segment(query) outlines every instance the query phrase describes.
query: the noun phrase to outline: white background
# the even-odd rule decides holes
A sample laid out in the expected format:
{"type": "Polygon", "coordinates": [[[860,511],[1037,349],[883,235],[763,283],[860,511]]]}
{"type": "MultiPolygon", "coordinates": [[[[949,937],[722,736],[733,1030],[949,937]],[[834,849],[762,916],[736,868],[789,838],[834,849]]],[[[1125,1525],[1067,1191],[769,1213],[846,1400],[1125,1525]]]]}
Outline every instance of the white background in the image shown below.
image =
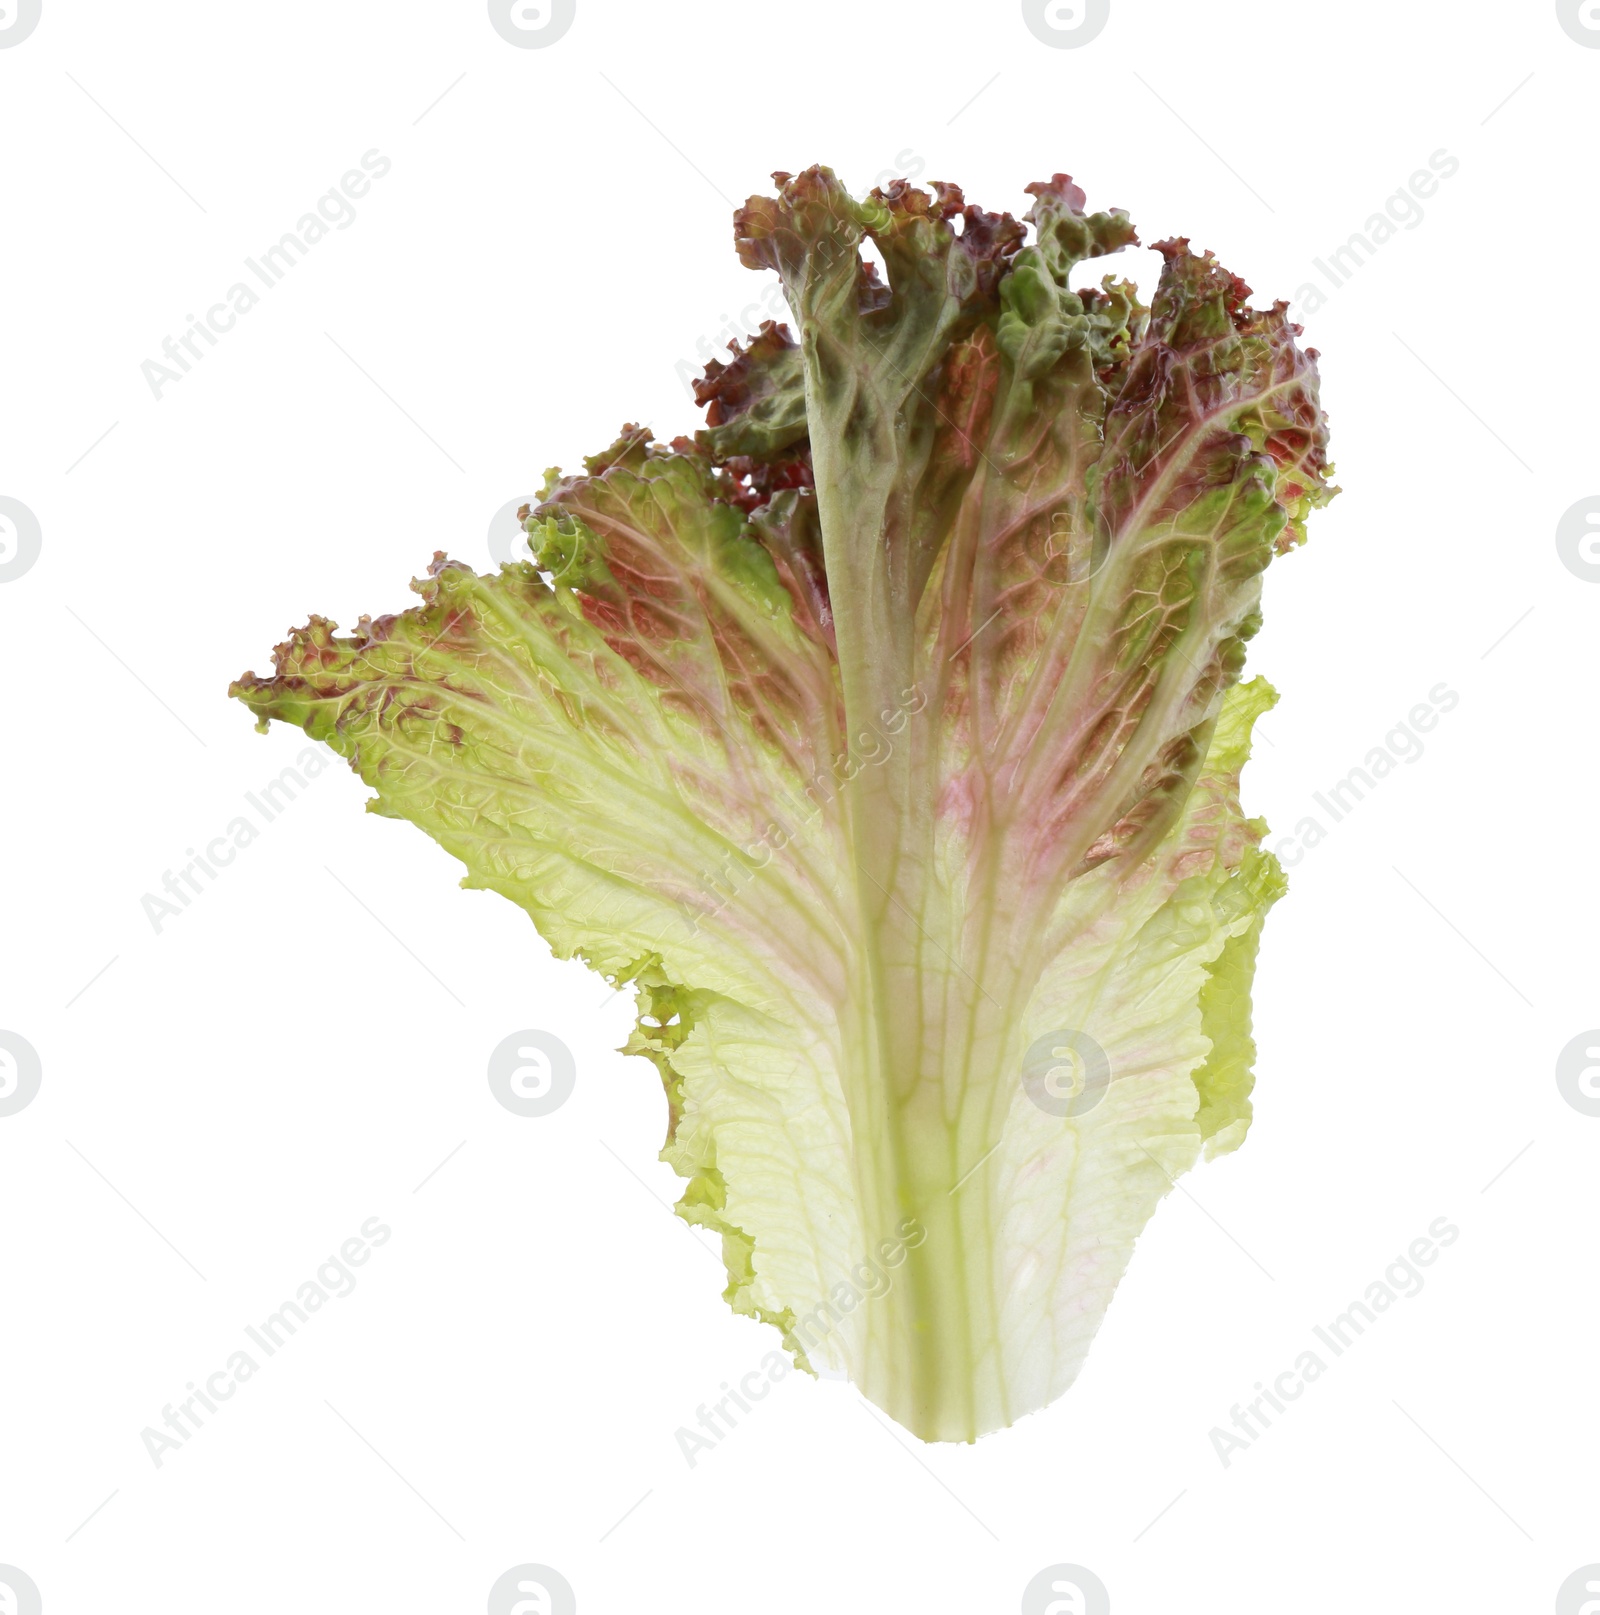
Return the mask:
{"type": "Polygon", "coordinates": [[[1553,4],[1114,2],[1103,34],[1074,50],[1040,44],[1015,6],[579,2],[571,31],[545,49],[504,44],[477,3],[44,4],[41,26],[0,61],[0,490],[38,515],[42,557],[0,591],[5,710],[3,1027],[39,1051],[42,1091],[0,1126],[0,1559],[29,1573],[49,1615],[94,1611],[480,1611],[497,1576],[529,1560],[560,1569],[583,1611],[1015,1611],[1030,1577],[1058,1561],[1091,1567],[1117,1613],[1553,1608],[1560,1583],[1600,1555],[1594,1226],[1600,1126],[1557,1092],[1556,1054],[1600,1018],[1593,944],[1597,588],[1558,559],[1557,520],[1596,487],[1595,105],[1600,56],[1563,33],[1553,4]],[[455,886],[461,869],[412,827],[364,815],[361,783],[332,766],[159,935],[140,902],[307,745],[281,726],[262,739],[225,687],[304,617],[399,610],[436,547],[487,570],[490,516],[636,419],[669,437],[698,423],[682,377],[768,287],[733,256],[729,212],[770,170],[828,162],[858,191],[903,170],[1019,212],[1025,183],[1063,168],[1153,239],[1188,233],[1268,297],[1294,297],[1322,363],[1342,495],[1271,575],[1251,665],[1279,687],[1244,800],[1284,836],[1441,681],[1460,701],[1404,763],[1293,867],[1257,976],[1257,1120],[1243,1151],[1190,1177],[1149,1227],[1078,1385],[1058,1405],[972,1447],[921,1448],[846,1387],[793,1375],[692,1469],[674,1435],[777,1340],[726,1309],[711,1252],[673,1216],[656,1074],[616,1054],[632,1010],[577,964],[557,964],[512,905],[455,886]],[[1252,1446],[1222,1465],[1209,1436],[1441,1215],[1461,1231],[1426,1277],[1252,1446]],[[158,1469],[140,1438],[374,1215],[393,1235],[335,1300],[158,1469]],[[140,370],[374,147],[393,171],[159,402],[140,370]],[[557,1034],[577,1057],[575,1097],[543,1120],[511,1116],[484,1080],[489,1050],[521,1027],[557,1034]],[[1316,268],[1440,150],[1460,170],[1340,288],[1316,268]]]}

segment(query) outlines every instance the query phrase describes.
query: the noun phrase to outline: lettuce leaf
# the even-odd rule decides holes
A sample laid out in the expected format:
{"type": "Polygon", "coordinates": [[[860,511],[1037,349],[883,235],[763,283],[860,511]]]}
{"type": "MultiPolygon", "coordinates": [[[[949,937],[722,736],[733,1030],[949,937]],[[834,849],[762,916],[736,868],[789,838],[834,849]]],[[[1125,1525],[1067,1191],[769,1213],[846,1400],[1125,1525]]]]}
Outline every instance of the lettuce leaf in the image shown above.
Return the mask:
{"type": "Polygon", "coordinates": [[[495,890],[525,909],[555,953],[636,988],[641,1015],[626,1048],[659,1068],[671,1108],[665,1157],[687,1181],[679,1214],[722,1234],[733,1309],[777,1326],[801,1365],[841,1372],[919,1437],[970,1440],[1045,1405],[1071,1385],[1143,1227],[1180,1172],[1242,1141],[1251,1117],[1250,986],[1263,918],[1285,883],[1237,794],[1253,721],[1276,697],[1264,680],[1239,681],[1268,562],[1303,540],[1306,515],[1332,495],[1315,363],[1282,304],[1252,309],[1246,285],[1180,239],[1158,243],[1165,269],[1148,310],[1126,280],[1074,287],[1080,265],[1137,242],[1124,213],[1093,212],[1067,175],[1034,186],[1022,221],[967,205],[957,186],[894,184],[859,201],[815,167],[737,210],[735,242],[745,264],[780,275],[795,328],[768,323],[697,386],[707,425],[666,445],[631,424],[576,477],[551,474],[524,519],[535,558],[484,577],[438,553],[409,611],[362,622],[348,638],[317,616],[274,652],[275,675],[231,687],[259,719],[295,723],[342,755],[375,791],[372,810],[416,823],[466,866],[465,886],[495,890]]]}

